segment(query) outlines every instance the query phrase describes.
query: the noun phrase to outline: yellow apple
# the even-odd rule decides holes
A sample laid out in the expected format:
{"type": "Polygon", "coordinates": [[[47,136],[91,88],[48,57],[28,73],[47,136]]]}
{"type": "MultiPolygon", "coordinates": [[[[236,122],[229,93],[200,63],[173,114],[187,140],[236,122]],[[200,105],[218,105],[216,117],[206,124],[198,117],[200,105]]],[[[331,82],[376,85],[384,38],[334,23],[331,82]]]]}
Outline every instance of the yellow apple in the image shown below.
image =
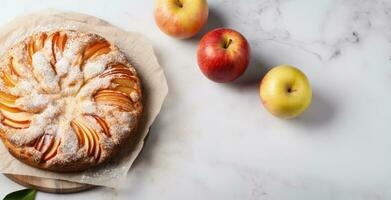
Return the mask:
{"type": "Polygon", "coordinates": [[[270,70],[264,77],[261,82],[260,87],[260,95],[262,102],[264,106],[269,112],[278,117],[283,118],[293,118],[303,113],[307,109],[311,102],[312,98],[312,90],[309,82],[305,74],[298,69],[292,66],[286,65],[280,65],[270,70]]]}
{"type": "Polygon", "coordinates": [[[163,32],[171,36],[182,39],[188,38],[193,36],[197,34],[205,24],[208,18],[208,5],[206,0],[156,0],[155,5],[154,11],[154,15],[156,23],[163,32]]]}

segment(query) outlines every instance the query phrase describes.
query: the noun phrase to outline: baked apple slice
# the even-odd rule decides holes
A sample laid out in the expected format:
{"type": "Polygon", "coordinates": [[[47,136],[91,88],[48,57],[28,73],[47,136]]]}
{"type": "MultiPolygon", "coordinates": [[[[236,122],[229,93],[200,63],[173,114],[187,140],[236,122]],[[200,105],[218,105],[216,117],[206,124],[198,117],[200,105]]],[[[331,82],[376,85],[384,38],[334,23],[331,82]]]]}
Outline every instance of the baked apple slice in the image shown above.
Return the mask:
{"type": "Polygon", "coordinates": [[[81,70],[83,70],[83,67],[87,60],[92,59],[101,55],[109,53],[111,51],[110,44],[105,40],[101,41],[99,41],[91,44],[85,49],[83,53],[78,55],[73,64],[73,66],[80,66],[81,70]]]}
{"type": "Polygon", "coordinates": [[[107,137],[111,137],[110,130],[105,120],[100,117],[96,115],[89,115],[92,116],[94,118],[101,127],[103,131],[103,132],[107,137]]]}
{"type": "Polygon", "coordinates": [[[104,41],[100,41],[90,45],[91,46],[87,47],[85,51],[83,56],[85,60],[92,59],[98,56],[109,53],[111,50],[110,45],[105,39],[104,41]]]}
{"type": "Polygon", "coordinates": [[[17,83],[17,81],[12,78],[12,76],[8,73],[4,71],[1,72],[1,77],[3,80],[6,86],[14,87],[17,83]]]}
{"type": "Polygon", "coordinates": [[[58,36],[55,43],[57,47],[58,47],[61,52],[63,52],[67,41],[68,39],[67,34],[65,33],[61,34],[58,34],[58,36]]]}
{"type": "Polygon", "coordinates": [[[15,102],[17,99],[17,97],[0,91],[0,103],[8,107],[15,108],[16,108],[15,103],[15,102]]]}
{"type": "Polygon", "coordinates": [[[42,161],[47,161],[51,159],[57,155],[57,152],[59,147],[61,143],[61,140],[56,138],[55,137],[55,136],[47,134],[45,134],[41,136],[41,137],[37,139],[33,145],[34,148],[42,153],[42,161]]]}
{"type": "Polygon", "coordinates": [[[28,44],[27,43],[28,60],[31,66],[32,62],[32,58],[35,53],[43,48],[46,40],[47,38],[47,34],[45,33],[40,33],[31,37],[31,38],[28,44]]]}
{"type": "Polygon", "coordinates": [[[47,161],[51,159],[57,155],[58,149],[61,143],[61,141],[60,139],[56,139],[53,137],[52,137],[49,147],[44,151],[42,159],[44,160],[42,161],[47,161]]]}
{"type": "Polygon", "coordinates": [[[35,149],[41,152],[45,152],[52,146],[54,141],[53,136],[48,134],[44,134],[35,142],[34,147],[35,149]]]}
{"type": "Polygon", "coordinates": [[[109,66],[111,67],[99,76],[103,78],[109,76],[113,76],[113,77],[112,83],[116,84],[116,86],[113,90],[119,91],[125,94],[130,97],[131,97],[131,93],[138,92],[136,89],[138,80],[134,77],[133,73],[130,71],[128,67],[122,64],[116,64],[109,66]]]}
{"type": "Polygon", "coordinates": [[[111,75],[121,75],[125,76],[125,75],[129,76],[130,79],[132,75],[132,73],[129,69],[121,68],[109,68],[109,69],[105,71],[99,76],[104,77],[111,75]]]}
{"type": "Polygon", "coordinates": [[[77,124],[76,119],[71,121],[71,126],[74,130],[76,134],[78,141],[79,147],[81,147],[85,146],[85,143],[89,141],[85,141],[85,136],[82,134],[84,134],[78,123],[77,124]]]}
{"type": "Polygon", "coordinates": [[[79,145],[86,148],[87,150],[87,155],[89,156],[93,155],[96,160],[100,157],[100,151],[101,153],[99,142],[99,136],[94,129],[93,129],[85,122],[83,118],[79,117],[72,120],[71,125],[75,131],[77,135],[79,141],[79,145]]]}
{"type": "Polygon", "coordinates": [[[28,122],[32,119],[33,114],[26,112],[24,112],[17,109],[10,108],[4,109],[0,107],[0,112],[3,114],[4,118],[10,119],[11,120],[15,122],[27,123],[28,122]],[[21,112],[13,112],[15,111],[19,111],[21,112]],[[10,111],[11,110],[13,111],[10,111]]]}
{"type": "Polygon", "coordinates": [[[3,124],[12,128],[17,129],[24,129],[29,127],[30,125],[30,121],[26,122],[16,122],[6,118],[5,117],[2,121],[2,125],[3,124]]]}
{"type": "Polygon", "coordinates": [[[3,92],[0,92],[0,112],[3,116],[2,123],[6,125],[17,129],[24,128],[28,128],[30,124],[33,114],[31,113],[25,112],[15,106],[15,100],[18,98],[14,96],[3,92]]]}
{"type": "Polygon", "coordinates": [[[51,61],[50,62],[53,67],[57,62],[57,58],[58,60],[57,56],[59,52],[62,56],[68,38],[66,33],[55,32],[51,37],[52,41],[51,51],[52,55],[51,61]]]}
{"type": "Polygon", "coordinates": [[[120,107],[122,110],[127,111],[131,111],[133,107],[132,104],[132,102],[129,96],[122,92],[114,90],[104,89],[106,90],[101,90],[97,92],[97,93],[94,97],[96,102],[98,103],[102,103],[106,104],[113,105],[120,107]]]}

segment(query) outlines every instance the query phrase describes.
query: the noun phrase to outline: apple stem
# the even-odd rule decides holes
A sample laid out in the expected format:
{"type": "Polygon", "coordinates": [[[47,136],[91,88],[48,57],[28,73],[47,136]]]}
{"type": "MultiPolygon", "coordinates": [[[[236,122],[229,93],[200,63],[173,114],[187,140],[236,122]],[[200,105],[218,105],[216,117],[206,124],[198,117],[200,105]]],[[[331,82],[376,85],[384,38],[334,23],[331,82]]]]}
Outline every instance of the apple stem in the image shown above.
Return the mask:
{"type": "Polygon", "coordinates": [[[179,7],[182,8],[183,6],[183,5],[181,1],[182,0],[175,0],[175,4],[179,7]]]}
{"type": "Polygon", "coordinates": [[[225,43],[224,48],[227,49],[232,42],[232,39],[229,39],[228,42],[225,43]]]}
{"type": "Polygon", "coordinates": [[[287,92],[290,93],[297,91],[295,90],[297,89],[289,88],[288,87],[287,92]]]}

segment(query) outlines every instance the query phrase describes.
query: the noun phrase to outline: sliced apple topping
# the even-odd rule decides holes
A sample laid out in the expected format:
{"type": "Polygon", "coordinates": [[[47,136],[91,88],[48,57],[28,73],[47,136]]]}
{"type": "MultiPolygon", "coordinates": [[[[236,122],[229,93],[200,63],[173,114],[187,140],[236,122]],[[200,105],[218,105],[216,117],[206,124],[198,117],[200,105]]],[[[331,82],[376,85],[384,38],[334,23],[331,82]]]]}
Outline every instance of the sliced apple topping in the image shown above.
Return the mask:
{"type": "Polygon", "coordinates": [[[0,103],[3,104],[8,107],[15,108],[16,108],[15,103],[15,102],[17,98],[17,97],[0,91],[0,103]]]}
{"type": "Polygon", "coordinates": [[[114,64],[116,65],[111,65],[109,69],[103,72],[100,76],[101,78],[106,77],[111,75],[120,76],[126,77],[130,79],[135,79],[131,76],[133,76],[133,74],[129,69],[129,68],[121,64],[114,64]]]}
{"type": "Polygon", "coordinates": [[[5,117],[2,121],[2,125],[3,124],[9,127],[16,129],[24,129],[29,127],[30,126],[30,122],[26,123],[28,122],[16,122],[6,118],[5,117]]]}
{"type": "Polygon", "coordinates": [[[99,160],[101,151],[100,142],[99,144],[100,139],[99,136],[96,131],[92,128],[86,123],[84,118],[80,117],[78,117],[71,121],[71,125],[75,132],[77,136],[79,142],[79,146],[82,147],[86,148],[87,152],[87,156],[91,156],[92,155],[95,159],[96,161],[99,160]]]}
{"type": "Polygon", "coordinates": [[[94,118],[101,127],[103,131],[103,132],[107,137],[111,137],[110,129],[109,128],[105,120],[100,117],[96,115],[89,115],[92,116],[94,118]]]}
{"type": "Polygon", "coordinates": [[[60,139],[56,139],[53,135],[45,134],[43,135],[35,141],[34,146],[34,148],[38,151],[42,152],[42,159],[43,161],[47,161],[51,159],[57,155],[57,152],[59,147],[61,143],[61,141],[60,139]]]}
{"type": "Polygon", "coordinates": [[[3,109],[3,105],[1,103],[0,105],[1,107],[0,112],[1,112],[3,116],[2,123],[12,128],[19,129],[28,128],[30,125],[33,114],[25,112],[11,112],[5,109],[3,109]]]}
{"type": "Polygon", "coordinates": [[[111,50],[110,44],[108,41],[104,40],[90,44],[87,48],[84,49],[83,53],[78,55],[78,56],[74,62],[73,66],[80,66],[83,71],[83,67],[87,60],[95,58],[101,55],[109,53],[111,50]]]}
{"type": "Polygon", "coordinates": [[[17,107],[15,104],[17,97],[3,92],[0,92],[0,113],[1,113],[3,117],[2,122],[3,124],[17,129],[24,128],[28,128],[30,124],[33,114],[31,113],[25,112],[17,107]]]}
{"type": "Polygon", "coordinates": [[[27,46],[28,56],[29,63],[32,64],[32,58],[34,54],[35,53],[43,48],[46,40],[47,38],[47,34],[45,33],[39,33],[41,34],[37,34],[31,37],[30,41],[27,46]]]}
{"type": "Polygon", "coordinates": [[[105,40],[93,44],[89,46],[85,49],[84,54],[83,56],[85,60],[92,59],[98,56],[109,53],[111,51],[110,44],[105,40]]]}
{"type": "Polygon", "coordinates": [[[53,67],[57,62],[57,57],[58,53],[61,53],[61,55],[63,54],[66,43],[68,39],[68,37],[66,33],[63,33],[57,32],[53,34],[51,38],[52,38],[52,45],[51,49],[52,53],[52,58],[50,62],[53,67]]]}
{"type": "Polygon", "coordinates": [[[94,98],[97,103],[102,103],[117,106],[121,109],[125,111],[131,111],[133,107],[132,105],[132,101],[129,96],[122,92],[114,90],[104,89],[106,90],[102,90],[98,91],[94,98]]]}
{"type": "Polygon", "coordinates": [[[35,141],[34,146],[35,149],[42,152],[43,150],[43,152],[47,150],[53,143],[53,137],[52,135],[44,134],[35,141]]]}
{"type": "Polygon", "coordinates": [[[114,77],[112,81],[112,83],[116,84],[116,86],[113,90],[119,91],[125,94],[131,98],[131,100],[135,100],[132,98],[132,94],[139,94],[139,91],[137,90],[138,84],[138,80],[130,70],[128,67],[122,64],[116,64],[109,66],[111,67],[99,76],[103,78],[108,76],[112,76],[114,77]]]}
{"type": "MultiPolygon", "coordinates": [[[[14,109],[4,109],[0,108],[0,110],[4,117],[15,122],[25,123],[29,123],[32,118],[33,114],[27,112],[19,111],[21,112],[8,111],[14,109]]],[[[16,108],[15,110],[17,110],[16,108]]]]}
{"type": "Polygon", "coordinates": [[[57,155],[58,149],[61,143],[61,140],[59,139],[57,139],[55,140],[53,145],[51,145],[51,148],[46,151],[43,156],[43,160],[46,161],[51,159],[57,155]]]}
{"type": "Polygon", "coordinates": [[[16,80],[13,79],[11,75],[4,71],[1,72],[1,77],[3,80],[6,86],[14,87],[17,84],[16,80]]]}
{"type": "Polygon", "coordinates": [[[65,45],[67,41],[68,38],[66,33],[62,34],[61,33],[56,41],[56,45],[60,50],[62,52],[64,51],[65,45]]]}
{"type": "Polygon", "coordinates": [[[132,71],[125,65],[121,64],[112,64],[109,68],[99,75],[100,79],[109,76],[113,77],[112,82],[114,84],[114,88],[101,90],[96,93],[94,97],[96,102],[108,104],[117,106],[125,111],[131,111],[134,107],[133,103],[137,100],[138,95],[139,97],[138,79],[134,75],[132,71]]]}
{"type": "Polygon", "coordinates": [[[25,72],[24,67],[24,65],[19,63],[18,63],[12,56],[9,60],[8,66],[11,72],[11,74],[14,74],[19,77],[23,77],[25,72]]]}
{"type": "Polygon", "coordinates": [[[136,90],[130,87],[119,86],[118,85],[115,89],[128,95],[129,95],[133,92],[137,92],[136,90]]]}

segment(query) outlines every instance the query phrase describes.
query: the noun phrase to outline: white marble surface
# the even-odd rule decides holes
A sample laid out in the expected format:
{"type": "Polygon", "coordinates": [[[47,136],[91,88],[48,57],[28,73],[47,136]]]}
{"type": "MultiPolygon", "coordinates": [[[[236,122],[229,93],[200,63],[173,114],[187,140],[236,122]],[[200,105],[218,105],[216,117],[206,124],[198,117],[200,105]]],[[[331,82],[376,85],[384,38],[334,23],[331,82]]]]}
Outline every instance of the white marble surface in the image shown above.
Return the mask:
{"type": "MultiPolygon", "coordinates": [[[[127,30],[144,33],[153,43],[161,65],[165,68],[170,88],[170,92],[162,111],[152,129],[147,145],[119,189],[101,188],[78,194],[57,196],[52,194],[39,193],[37,199],[73,198],[86,199],[204,199],[325,200],[391,199],[391,194],[391,108],[391,0],[250,0],[246,1],[224,0],[209,1],[211,11],[208,25],[203,32],[219,26],[231,27],[243,33],[249,41],[252,49],[252,62],[244,76],[232,84],[216,84],[207,80],[198,70],[195,54],[199,37],[183,41],[170,38],[161,33],[154,24],[152,11],[153,1],[61,0],[28,1],[22,0],[1,0],[0,26],[18,15],[46,8],[56,8],[69,11],[78,11],[100,17],[127,30]],[[269,67],[284,63],[296,65],[308,75],[314,90],[313,104],[302,117],[289,121],[272,118],[260,104],[258,94],[258,82],[269,67]]],[[[21,187],[0,175],[0,197],[21,187]]]]}

